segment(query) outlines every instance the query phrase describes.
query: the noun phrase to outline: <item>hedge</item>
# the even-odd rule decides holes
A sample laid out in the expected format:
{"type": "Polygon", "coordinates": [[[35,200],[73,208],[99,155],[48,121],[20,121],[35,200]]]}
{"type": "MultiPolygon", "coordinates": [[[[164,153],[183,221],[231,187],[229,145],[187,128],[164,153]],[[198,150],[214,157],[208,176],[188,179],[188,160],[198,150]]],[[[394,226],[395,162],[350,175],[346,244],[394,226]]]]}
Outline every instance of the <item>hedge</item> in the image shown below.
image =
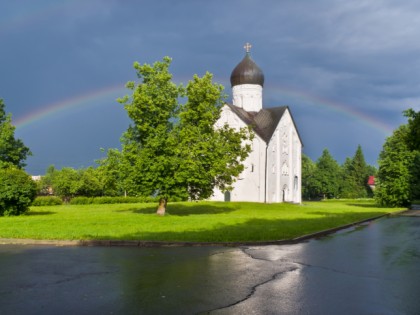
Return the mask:
{"type": "Polygon", "coordinates": [[[70,204],[73,205],[99,204],[108,204],[129,203],[151,203],[158,202],[158,198],[156,197],[75,197],[70,200],[70,204]]]}
{"type": "Polygon", "coordinates": [[[63,203],[63,202],[59,197],[53,196],[38,196],[34,201],[32,204],[32,206],[49,206],[62,205],[63,203]]]}

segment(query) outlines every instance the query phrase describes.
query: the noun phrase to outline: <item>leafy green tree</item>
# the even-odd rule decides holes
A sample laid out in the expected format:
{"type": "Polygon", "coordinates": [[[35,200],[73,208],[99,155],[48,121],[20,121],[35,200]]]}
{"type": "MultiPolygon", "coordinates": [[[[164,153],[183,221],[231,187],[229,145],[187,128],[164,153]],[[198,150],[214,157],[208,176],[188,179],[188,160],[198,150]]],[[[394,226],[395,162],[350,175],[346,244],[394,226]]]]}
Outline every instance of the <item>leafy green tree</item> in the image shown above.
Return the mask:
{"type": "Polygon", "coordinates": [[[41,178],[37,183],[38,189],[38,193],[41,195],[50,195],[52,194],[53,180],[54,173],[56,170],[54,165],[50,165],[47,169],[45,175],[41,177],[41,178]]]}
{"type": "Polygon", "coordinates": [[[405,111],[404,110],[404,114],[408,119],[408,129],[406,141],[407,145],[410,150],[416,150],[420,151],[420,111],[416,113],[413,109],[409,109],[405,111]]]}
{"type": "Polygon", "coordinates": [[[51,181],[52,187],[54,194],[62,198],[67,202],[73,197],[78,195],[82,186],[80,179],[80,175],[78,171],[74,169],[69,167],[65,167],[60,170],[55,170],[52,175],[51,181]]]}
{"type": "Polygon", "coordinates": [[[220,111],[223,104],[223,87],[212,82],[212,75],[208,72],[201,78],[195,75],[185,88],[174,83],[169,68],[171,60],[168,56],[160,62],[156,62],[152,65],[135,63],[134,67],[141,82],[137,84],[130,82],[126,85],[132,92],[131,98],[127,96],[120,100],[133,123],[123,136],[122,164],[127,170],[125,183],[130,183],[130,190],[141,195],[155,195],[161,198],[158,214],[165,214],[167,199],[172,196],[195,200],[209,198],[212,194],[216,185],[223,190],[229,190],[237,177],[244,169],[243,162],[251,150],[250,145],[242,145],[242,141],[249,140],[251,136],[248,128],[237,132],[226,125],[216,130],[213,126],[220,116],[220,111]],[[180,99],[187,99],[185,104],[178,103],[180,99]]]}
{"type": "Polygon", "coordinates": [[[20,139],[16,139],[14,134],[15,128],[11,122],[11,114],[6,114],[5,109],[5,105],[2,99],[0,99],[0,167],[7,165],[14,165],[22,169],[25,165],[24,161],[31,153],[28,147],[26,147],[20,139]]]}
{"type": "Polygon", "coordinates": [[[143,193],[141,187],[137,187],[134,182],[136,176],[133,174],[135,165],[135,156],[130,156],[130,154],[124,154],[117,149],[110,149],[107,153],[107,157],[97,162],[101,165],[98,168],[102,184],[104,188],[105,195],[110,196],[119,196],[124,195],[125,197],[130,196],[136,196],[138,195],[147,196],[147,194],[143,193]]]}
{"type": "Polygon", "coordinates": [[[337,162],[331,155],[328,150],[329,149],[324,149],[321,157],[317,160],[316,164],[316,168],[314,176],[314,190],[319,197],[326,198],[335,198],[339,197],[339,193],[341,181],[341,170],[340,166],[337,162]]]}
{"type": "Polygon", "coordinates": [[[411,172],[411,183],[410,181],[411,189],[411,200],[420,200],[420,111],[416,112],[412,108],[404,112],[404,114],[408,119],[408,133],[406,142],[409,149],[413,151],[414,157],[413,164],[410,170],[411,172]]]}
{"type": "Polygon", "coordinates": [[[307,155],[303,154],[302,155],[302,198],[306,200],[316,199],[318,196],[317,192],[315,188],[314,178],[316,169],[316,165],[307,155]]]}
{"type": "Polygon", "coordinates": [[[92,167],[89,167],[85,169],[81,169],[78,171],[79,175],[79,182],[80,186],[76,193],[77,195],[82,196],[91,197],[102,196],[104,192],[104,188],[101,182],[100,174],[98,170],[92,167]]]}
{"type": "Polygon", "coordinates": [[[367,197],[370,190],[367,184],[368,178],[371,170],[365,161],[363,152],[360,144],[357,149],[353,158],[347,158],[343,166],[343,180],[341,193],[341,197],[350,198],[363,198],[367,197]]]}
{"type": "Polygon", "coordinates": [[[411,179],[410,183],[411,187],[411,201],[416,201],[420,200],[420,151],[417,150],[412,152],[414,156],[412,165],[410,169],[411,173],[411,179]]]}
{"type": "Polygon", "coordinates": [[[379,204],[389,206],[406,206],[410,203],[411,193],[411,188],[412,176],[411,171],[416,155],[413,151],[410,150],[407,144],[407,137],[409,133],[409,129],[407,125],[402,125],[396,130],[394,132],[392,136],[388,137],[380,154],[379,160],[378,181],[375,193],[375,197],[379,204]]]}
{"type": "Polygon", "coordinates": [[[26,172],[12,165],[8,167],[0,168],[0,216],[20,215],[26,213],[36,196],[37,190],[36,184],[26,172]]]}
{"type": "Polygon", "coordinates": [[[353,166],[353,160],[350,158],[348,156],[342,166],[342,174],[343,176],[342,181],[340,187],[340,197],[345,198],[357,198],[357,184],[356,179],[352,172],[353,166]]]}
{"type": "Polygon", "coordinates": [[[386,141],[381,152],[379,159],[378,184],[375,193],[375,197],[380,204],[391,206],[406,206],[416,199],[420,199],[420,113],[410,109],[403,113],[408,119],[408,123],[399,127],[386,141]]]}
{"type": "Polygon", "coordinates": [[[127,190],[130,186],[127,182],[130,174],[126,171],[130,169],[130,166],[126,166],[122,163],[127,162],[123,157],[122,154],[119,150],[115,149],[109,149],[107,153],[107,157],[103,159],[96,161],[99,165],[97,169],[99,178],[102,186],[104,196],[119,196],[123,195],[127,196],[127,190]]]}

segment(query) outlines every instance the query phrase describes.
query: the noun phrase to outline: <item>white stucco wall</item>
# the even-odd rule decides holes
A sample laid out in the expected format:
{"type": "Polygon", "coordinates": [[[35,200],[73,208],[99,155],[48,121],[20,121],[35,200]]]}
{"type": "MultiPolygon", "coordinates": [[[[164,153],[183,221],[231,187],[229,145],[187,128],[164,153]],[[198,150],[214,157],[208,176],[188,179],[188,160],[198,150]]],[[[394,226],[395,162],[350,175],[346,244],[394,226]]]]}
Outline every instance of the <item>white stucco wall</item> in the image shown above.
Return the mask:
{"type": "MultiPolygon", "coordinates": [[[[243,201],[264,202],[264,187],[265,183],[264,179],[265,165],[265,142],[256,134],[251,144],[252,151],[244,162],[244,166],[245,168],[233,186],[234,188],[230,193],[230,201],[243,201]]],[[[233,113],[229,107],[225,105],[222,109],[222,113],[220,118],[216,124],[216,127],[223,126],[226,122],[231,127],[237,130],[244,127],[247,127],[245,123],[234,113],[233,113]]],[[[211,200],[220,201],[225,201],[225,195],[219,189],[215,189],[214,194],[211,200]]]]}
{"type": "Polygon", "coordinates": [[[262,109],[262,86],[255,84],[244,84],[240,85],[232,87],[232,101],[235,106],[242,108],[247,111],[252,111],[257,112],[262,109]]]}
{"type": "MultiPolygon", "coordinates": [[[[253,150],[244,162],[245,168],[233,186],[234,188],[230,193],[230,201],[238,201],[267,202],[271,203],[278,202],[288,202],[301,203],[301,154],[302,146],[289,111],[286,110],[270,140],[268,145],[256,134],[251,144],[253,150]],[[267,165],[265,158],[267,153],[267,165]]],[[[220,118],[216,124],[216,127],[221,127],[226,123],[237,130],[247,125],[226,105],[222,108],[222,113],[220,118]]],[[[221,201],[225,201],[225,194],[216,188],[213,196],[210,200],[221,201]]]]}
{"type": "Polygon", "coordinates": [[[286,110],[268,144],[267,155],[267,202],[288,202],[301,203],[301,144],[297,132],[295,128],[289,111],[286,110]]]}

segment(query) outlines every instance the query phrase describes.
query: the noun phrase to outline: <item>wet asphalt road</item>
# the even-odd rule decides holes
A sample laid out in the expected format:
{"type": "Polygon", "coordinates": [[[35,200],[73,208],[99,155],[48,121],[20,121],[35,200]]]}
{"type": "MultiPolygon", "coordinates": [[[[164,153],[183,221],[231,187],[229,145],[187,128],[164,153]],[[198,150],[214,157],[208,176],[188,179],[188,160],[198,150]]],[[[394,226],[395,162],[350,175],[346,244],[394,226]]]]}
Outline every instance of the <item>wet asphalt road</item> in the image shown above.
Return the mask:
{"type": "Polygon", "coordinates": [[[356,228],[345,230],[321,239],[293,245],[234,248],[210,247],[165,248],[55,247],[15,245],[0,245],[0,314],[229,314],[420,314],[420,217],[392,217],[375,221],[356,228]]]}

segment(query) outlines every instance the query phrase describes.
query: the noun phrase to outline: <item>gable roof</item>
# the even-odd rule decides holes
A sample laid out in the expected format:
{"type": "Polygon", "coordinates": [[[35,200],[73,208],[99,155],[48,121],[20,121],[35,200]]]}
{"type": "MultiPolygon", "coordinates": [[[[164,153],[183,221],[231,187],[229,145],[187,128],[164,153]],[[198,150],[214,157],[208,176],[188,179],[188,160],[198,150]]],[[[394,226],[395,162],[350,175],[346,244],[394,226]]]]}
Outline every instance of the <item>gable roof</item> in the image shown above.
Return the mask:
{"type": "Polygon", "coordinates": [[[303,144],[292,115],[288,106],[282,106],[264,109],[263,109],[258,112],[248,112],[241,108],[230,104],[226,104],[238,117],[248,125],[268,144],[273,134],[276,129],[279,122],[286,110],[288,110],[292,119],[293,124],[295,128],[300,141],[303,144]]]}

